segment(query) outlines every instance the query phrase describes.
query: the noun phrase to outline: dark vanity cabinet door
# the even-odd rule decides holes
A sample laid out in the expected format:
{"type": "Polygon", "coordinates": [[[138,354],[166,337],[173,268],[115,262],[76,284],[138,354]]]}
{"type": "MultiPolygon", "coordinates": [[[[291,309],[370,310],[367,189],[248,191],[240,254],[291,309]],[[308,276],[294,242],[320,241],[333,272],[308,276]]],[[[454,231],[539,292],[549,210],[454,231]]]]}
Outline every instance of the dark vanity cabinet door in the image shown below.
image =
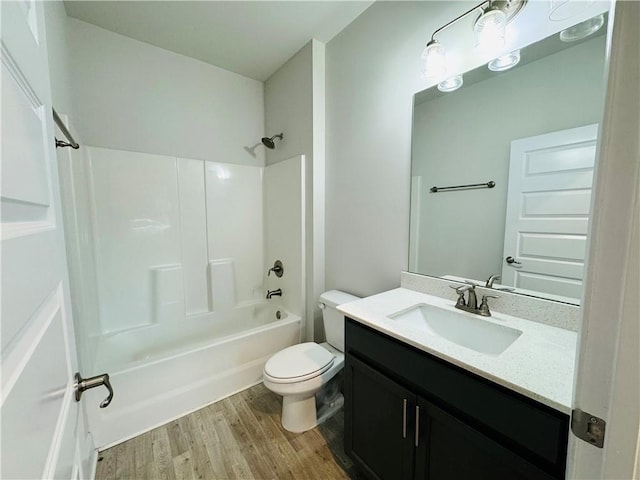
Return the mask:
{"type": "Polygon", "coordinates": [[[349,357],[345,364],[345,451],[370,477],[379,480],[413,480],[414,462],[414,434],[416,397],[412,392],[391,380],[357,359],[349,357]]]}
{"type": "Polygon", "coordinates": [[[469,426],[450,414],[423,399],[419,399],[419,442],[416,452],[415,479],[442,480],[465,479],[484,480],[539,480],[552,478],[502,446],[469,426]]]}

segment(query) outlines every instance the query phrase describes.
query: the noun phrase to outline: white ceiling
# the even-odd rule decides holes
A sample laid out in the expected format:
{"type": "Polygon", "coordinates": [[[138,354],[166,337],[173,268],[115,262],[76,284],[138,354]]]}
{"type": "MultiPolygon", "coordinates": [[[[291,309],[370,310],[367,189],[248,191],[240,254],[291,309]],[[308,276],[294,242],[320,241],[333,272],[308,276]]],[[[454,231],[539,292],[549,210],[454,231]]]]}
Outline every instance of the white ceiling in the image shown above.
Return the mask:
{"type": "Polygon", "coordinates": [[[79,1],[65,0],[67,15],[135,39],[221,67],[257,80],[264,81],[310,40],[314,38],[326,43],[371,5],[374,1],[79,1]]]}

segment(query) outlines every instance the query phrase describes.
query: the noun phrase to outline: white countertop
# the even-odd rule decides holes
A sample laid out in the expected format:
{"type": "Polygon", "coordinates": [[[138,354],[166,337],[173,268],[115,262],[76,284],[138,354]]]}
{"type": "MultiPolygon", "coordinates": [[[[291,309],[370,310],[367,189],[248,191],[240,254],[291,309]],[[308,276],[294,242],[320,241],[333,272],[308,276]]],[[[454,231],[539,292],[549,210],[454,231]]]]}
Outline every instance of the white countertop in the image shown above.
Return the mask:
{"type": "Polygon", "coordinates": [[[577,339],[576,332],[492,311],[492,317],[481,317],[454,308],[455,301],[401,288],[390,291],[338,306],[338,310],[351,318],[378,331],[440,358],[567,414],[571,413],[575,356],[577,339]],[[477,319],[511,327],[523,331],[522,335],[500,355],[492,356],[477,352],[421,330],[400,323],[387,317],[422,302],[451,310],[477,319]]]}

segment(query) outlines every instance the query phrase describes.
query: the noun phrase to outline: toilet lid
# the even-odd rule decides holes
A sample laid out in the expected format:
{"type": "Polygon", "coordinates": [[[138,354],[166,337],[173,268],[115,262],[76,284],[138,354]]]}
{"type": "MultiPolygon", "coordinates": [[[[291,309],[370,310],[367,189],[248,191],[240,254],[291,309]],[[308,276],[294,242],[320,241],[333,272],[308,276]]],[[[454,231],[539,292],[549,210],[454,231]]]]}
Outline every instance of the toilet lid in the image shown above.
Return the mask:
{"type": "Polygon", "coordinates": [[[329,369],[333,363],[335,356],[315,342],[306,342],[286,348],[272,356],[265,364],[264,372],[275,381],[280,380],[284,382],[302,381],[319,375],[329,369]]]}

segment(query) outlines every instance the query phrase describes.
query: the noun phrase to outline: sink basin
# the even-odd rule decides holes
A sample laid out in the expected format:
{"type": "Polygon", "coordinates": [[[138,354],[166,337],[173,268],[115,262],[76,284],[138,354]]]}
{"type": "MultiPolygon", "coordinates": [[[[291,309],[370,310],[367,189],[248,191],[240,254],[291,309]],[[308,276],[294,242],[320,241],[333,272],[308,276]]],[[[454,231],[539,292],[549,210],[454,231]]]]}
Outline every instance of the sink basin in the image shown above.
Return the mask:
{"type": "Polygon", "coordinates": [[[456,344],[484,354],[495,356],[500,355],[522,334],[520,330],[486,321],[481,317],[445,309],[433,305],[419,304],[397,313],[390,315],[389,318],[409,327],[420,330],[447,340],[456,344]]]}

